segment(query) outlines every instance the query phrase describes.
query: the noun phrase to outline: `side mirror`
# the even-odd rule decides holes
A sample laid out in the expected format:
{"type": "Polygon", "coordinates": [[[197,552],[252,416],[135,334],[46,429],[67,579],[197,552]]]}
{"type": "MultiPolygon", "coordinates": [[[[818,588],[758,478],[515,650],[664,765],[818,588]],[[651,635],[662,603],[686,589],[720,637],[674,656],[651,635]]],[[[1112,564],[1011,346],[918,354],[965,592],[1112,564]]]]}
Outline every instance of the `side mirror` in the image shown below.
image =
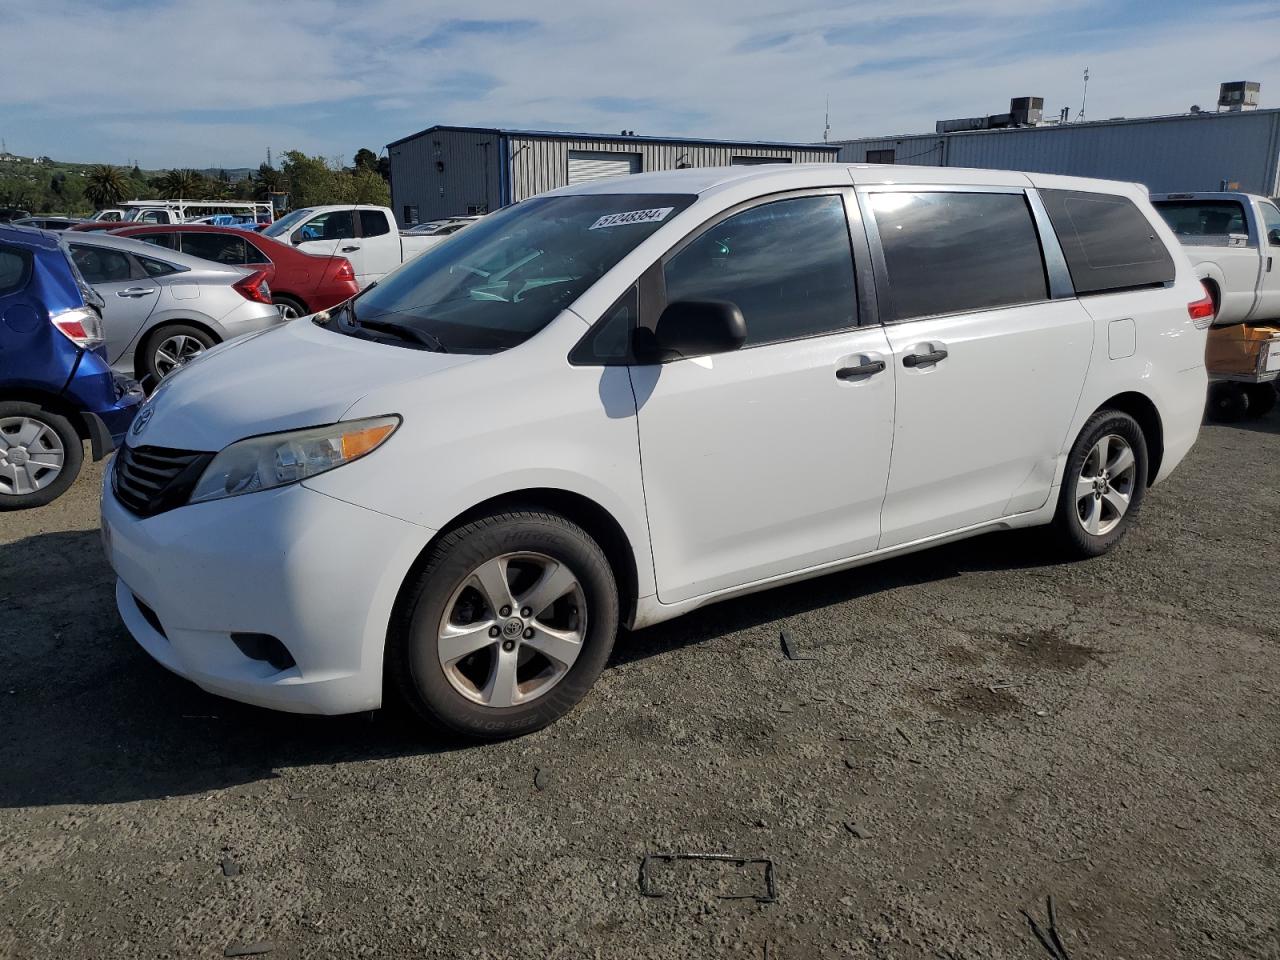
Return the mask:
{"type": "Polygon", "coordinates": [[[746,321],[739,307],[731,301],[678,301],[668,304],[660,316],[653,334],[647,338],[652,346],[647,352],[656,354],[653,359],[676,359],[710,355],[734,351],[743,346],[747,337],[746,321]]]}

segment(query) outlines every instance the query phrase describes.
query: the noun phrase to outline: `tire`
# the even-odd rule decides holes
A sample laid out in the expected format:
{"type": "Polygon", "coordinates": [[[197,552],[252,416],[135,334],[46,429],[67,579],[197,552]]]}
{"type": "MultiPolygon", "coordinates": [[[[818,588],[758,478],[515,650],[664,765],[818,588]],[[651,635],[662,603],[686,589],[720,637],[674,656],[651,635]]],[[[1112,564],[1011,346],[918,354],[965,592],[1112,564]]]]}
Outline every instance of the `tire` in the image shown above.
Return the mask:
{"type": "Polygon", "coordinates": [[[619,622],[619,596],[613,572],[600,546],[578,526],[558,514],[522,510],[489,515],[459,527],[440,537],[406,585],[388,633],[387,678],[418,717],[431,727],[471,739],[504,739],[533,732],[564,716],[579,702],[603,670],[613,646],[619,622]],[[553,601],[541,611],[520,608],[519,602],[534,597],[535,606],[554,594],[553,601]],[[554,651],[560,660],[542,654],[542,648],[554,651]],[[514,600],[514,608],[506,611],[505,597],[514,600]]]}
{"type": "Polygon", "coordinates": [[[1216,422],[1226,423],[1239,422],[1249,413],[1250,397],[1244,386],[1231,382],[1220,382],[1209,385],[1207,408],[1209,419],[1216,422]]]}
{"type": "Polygon", "coordinates": [[[82,438],[68,419],[35,403],[0,400],[0,511],[24,509],[46,505],[62,495],[75,481],[83,464],[84,451],[82,438]],[[33,468],[31,463],[42,463],[48,466],[33,468]]]}
{"type": "Polygon", "coordinates": [[[1247,396],[1247,416],[1252,419],[1264,417],[1275,407],[1277,400],[1276,388],[1273,383],[1261,383],[1259,384],[1250,384],[1245,388],[1247,396]]]}
{"type": "Polygon", "coordinates": [[[1068,457],[1053,525],[1059,543],[1065,555],[1075,558],[1095,557],[1106,553],[1122,539],[1140,510],[1147,489],[1148,453],[1144,435],[1138,423],[1126,413],[1104,409],[1093,415],[1083,428],[1068,457]],[[1098,464],[1104,439],[1107,443],[1107,466],[1105,476],[1098,464]],[[1125,447],[1132,456],[1127,465],[1122,454],[1125,447]]]}
{"type": "Polygon", "coordinates": [[[289,320],[308,315],[312,312],[300,301],[293,297],[286,295],[273,295],[272,303],[278,307],[282,317],[289,320]]]}
{"type": "Polygon", "coordinates": [[[143,345],[140,369],[143,378],[153,385],[157,384],[170,372],[217,343],[216,338],[205,330],[187,324],[165,324],[149,333],[143,345]]]}

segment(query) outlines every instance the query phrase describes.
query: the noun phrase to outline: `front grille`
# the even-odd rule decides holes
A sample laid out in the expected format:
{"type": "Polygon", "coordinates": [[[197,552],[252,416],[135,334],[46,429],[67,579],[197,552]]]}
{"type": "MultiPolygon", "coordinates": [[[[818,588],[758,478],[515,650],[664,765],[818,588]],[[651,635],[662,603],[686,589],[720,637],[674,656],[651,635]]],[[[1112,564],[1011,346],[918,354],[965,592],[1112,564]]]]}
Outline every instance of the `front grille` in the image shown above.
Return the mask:
{"type": "Polygon", "coordinates": [[[115,458],[112,476],[112,486],[118,500],[129,510],[138,516],[149,517],[185,504],[213,454],[148,446],[132,447],[126,445],[121,448],[115,458]]]}

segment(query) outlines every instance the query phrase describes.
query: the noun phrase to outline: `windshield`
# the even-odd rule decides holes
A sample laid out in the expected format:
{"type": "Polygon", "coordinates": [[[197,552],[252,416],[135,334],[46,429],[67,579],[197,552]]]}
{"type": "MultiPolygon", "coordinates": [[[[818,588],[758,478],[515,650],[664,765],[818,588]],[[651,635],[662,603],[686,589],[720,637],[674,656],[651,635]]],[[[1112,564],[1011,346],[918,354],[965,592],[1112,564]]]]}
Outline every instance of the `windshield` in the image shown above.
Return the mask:
{"type": "Polygon", "coordinates": [[[341,315],[343,333],[355,333],[363,323],[402,342],[434,343],[437,349],[459,353],[493,353],[516,346],[538,332],[640,243],[696,199],[688,195],[624,194],[592,194],[533,198],[481,219],[414,259],[352,301],[341,315]],[[408,328],[401,337],[395,331],[408,328]]]}
{"type": "Polygon", "coordinates": [[[312,209],[304,208],[292,212],[277,220],[261,231],[262,234],[271,237],[281,237],[286,235],[302,220],[311,215],[312,209]]]}

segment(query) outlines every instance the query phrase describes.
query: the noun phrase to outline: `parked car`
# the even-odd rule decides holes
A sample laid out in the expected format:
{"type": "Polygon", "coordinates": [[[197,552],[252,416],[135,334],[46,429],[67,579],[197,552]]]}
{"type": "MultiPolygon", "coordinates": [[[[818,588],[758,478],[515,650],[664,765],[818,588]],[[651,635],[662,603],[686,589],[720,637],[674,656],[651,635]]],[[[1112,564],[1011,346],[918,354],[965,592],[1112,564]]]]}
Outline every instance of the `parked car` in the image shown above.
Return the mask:
{"type": "Polygon", "coordinates": [[[1222,325],[1280,319],[1280,243],[1280,209],[1268,198],[1237,192],[1153,194],[1152,203],[1175,234],[1213,298],[1216,308],[1215,325],[1222,325]]]}
{"type": "Polygon", "coordinates": [[[360,289],[365,288],[437,242],[421,236],[405,236],[400,233],[390,210],[384,207],[363,205],[328,205],[296,210],[263,229],[261,234],[294,246],[304,252],[321,256],[341,255],[351,261],[360,289]]]}
{"type": "Polygon", "coordinates": [[[102,507],[121,618],[141,645],[163,665],[215,693],[277,709],[330,714],[376,708],[386,679],[428,723],[477,738],[518,735],[554,721],[581,699],[607,662],[619,625],[643,627],[723,599],[992,530],[1046,525],[1068,556],[1102,555],[1123,537],[1151,484],[1164,480],[1194,445],[1203,413],[1205,330],[1213,308],[1174,237],[1137,185],[1005,171],[819,164],[672,171],[569,186],[496,212],[317,321],[292,323],[191,364],[153,396],[104,484],[102,507]]]}
{"type": "Polygon", "coordinates": [[[121,440],[144,396],[136,382],[114,375],[105,360],[99,296],[83,282],[55,236],[34,230],[0,226],[0,335],[0,511],[46,505],[71,487],[81,468],[87,441],[95,461],[108,455],[121,440]]]}
{"type": "Polygon", "coordinates": [[[125,226],[113,231],[113,235],[129,237],[219,263],[265,270],[273,301],[285,320],[333,307],[359,292],[351,262],[339,255],[323,256],[313,255],[263,236],[252,235],[238,228],[184,224],[172,226],[125,226]]]}
{"type": "Polygon", "coordinates": [[[126,219],[126,211],[119,208],[106,208],[96,212],[92,217],[88,218],[91,221],[120,222],[126,219]]]}
{"type": "Polygon", "coordinates": [[[1208,411],[1214,419],[1226,422],[1266,415],[1276,404],[1276,385],[1280,372],[1280,261],[1280,210],[1271,199],[1240,192],[1203,192],[1153,195],[1152,202],[1179,240],[1214,302],[1215,316],[1207,351],[1209,379],[1208,411]]]}
{"type": "Polygon", "coordinates": [[[82,222],[81,220],[74,218],[54,216],[31,216],[11,220],[12,225],[32,227],[38,229],[57,231],[65,230],[82,222]]]}
{"type": "Polygon", "coordinates": [[[70,254],[83,277],[100,293],[105,302],[103,314],[108,360],[115,371],[154,384],[215,344],[283,322],[272,301],[265,270],[221,265],[129,238],[102,234],[95,235],[63,234],[70,254]]]}
{"type": "Polygon", "coordinates": [[[11,207],[0,207],[0,223],[8,223],[15,219],[25,218],[31,216],[30,212],[22,209],[11,207]]]}
{"type": "Polygon", "coordinates": [[[88,220],[79,222],[67,228],[67,233],[98,232],[112,231],[131,224],[125,221],[115,220],[88,220]]]}

